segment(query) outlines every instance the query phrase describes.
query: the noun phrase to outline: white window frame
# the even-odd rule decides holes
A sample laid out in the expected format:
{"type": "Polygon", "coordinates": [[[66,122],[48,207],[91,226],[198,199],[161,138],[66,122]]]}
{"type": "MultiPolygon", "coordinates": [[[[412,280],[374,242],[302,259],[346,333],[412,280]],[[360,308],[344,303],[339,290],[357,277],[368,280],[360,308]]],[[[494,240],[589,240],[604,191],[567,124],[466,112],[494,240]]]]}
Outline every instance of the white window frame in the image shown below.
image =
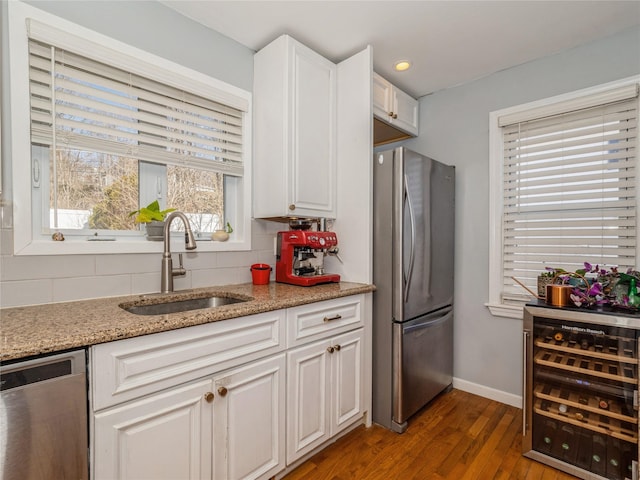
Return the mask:
{"type": "MultiPolygon", "coordinates": [[[[498,123],[508,117],[521,120],[558,114],[592,105],[595,98],[602,103],[615,101],[617,92],[626,87],[640,84],[640,75],[577,91],[492,112],[489,115],[489,165],[490,183],[489,216],[489,298],[486,305],[494,316],[522,319],[523,306],[502,303],[501,295],[503,272],[503,240],[502,236],[503,198],[503,130],[498,123]]],[[[637,139],[636,152],[639,152],[636,158],[640,164],[640,140],[637,139]]],[[[636,200],[636,208],[640,213],[640,194],[636,200]]],[[[640,248],[640,234],[636,239],[636,248],[640,248]]]]}
{"type": "Polygon", "coordinates": [[[138,235],[124,234],[120,236],[115,232],[116,241],[102,242],[89,241],[83,236],[68,238],[61,242],[53,242],[50,237],[40,234],[32,223],[31,154],[30,123],[28,24],[36,21],[39,28],[47,30],[49,35],[54,35],[57,45],[137,74],[154,79],[175,87],[185,89],[243,111],[243,157],[244,173],[241,180],[230,182],[232,191],[224,193],[232,212],[234,233],[228,242],[199,241],[197,251],[238,251],[251,249],[251,198],[252,93],[168,60],[123,43],[15,0],[8,5],[9,44],[10,126],[10,144],[13,202],[14,255],[143,253],[162,251],[162,242],[148,242],[142,233],[138,235]]]}

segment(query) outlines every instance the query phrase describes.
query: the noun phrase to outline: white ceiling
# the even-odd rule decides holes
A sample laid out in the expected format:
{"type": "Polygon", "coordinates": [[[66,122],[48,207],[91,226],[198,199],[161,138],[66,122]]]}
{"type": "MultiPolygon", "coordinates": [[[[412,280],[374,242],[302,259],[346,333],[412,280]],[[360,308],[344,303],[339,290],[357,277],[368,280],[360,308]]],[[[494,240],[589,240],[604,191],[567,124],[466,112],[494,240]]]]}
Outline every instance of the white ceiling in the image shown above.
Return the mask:
{"type": "Polygon", "coordinates": [[[552,54],[617,33],[632,26],[640,25],[640,0],[616,1],[612,0],[500,1],[328,1],[160,0],[168,7],[227,36],[256,51],[283,33],[288,34],[335,62],[339,62],[369,45],[373,46],[374,70],[415,97],[471,81],[509,67],[552,54]],[[411,70],[401,73],[392,71],[393,64],[400,59],[410,59],[414,65],[411,70]]]}

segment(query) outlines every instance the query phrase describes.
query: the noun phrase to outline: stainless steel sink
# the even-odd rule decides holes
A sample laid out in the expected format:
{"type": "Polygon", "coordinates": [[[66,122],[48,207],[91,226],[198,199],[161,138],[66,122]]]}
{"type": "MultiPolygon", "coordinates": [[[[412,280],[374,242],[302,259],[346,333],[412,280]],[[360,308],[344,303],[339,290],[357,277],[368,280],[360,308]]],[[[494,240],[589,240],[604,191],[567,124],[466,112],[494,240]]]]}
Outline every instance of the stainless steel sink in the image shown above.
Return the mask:
{"type": "Polygon", "coordinates": [[[135,305],[131,306],[121,305],[121,308],[131,313],[139,315],[157,315],[182,312],[186,311],[216,307],[248,301],[246,299],[218,296],[210,296],[212,297],[195,298],[191,299],[144,305],[135,305]]]}

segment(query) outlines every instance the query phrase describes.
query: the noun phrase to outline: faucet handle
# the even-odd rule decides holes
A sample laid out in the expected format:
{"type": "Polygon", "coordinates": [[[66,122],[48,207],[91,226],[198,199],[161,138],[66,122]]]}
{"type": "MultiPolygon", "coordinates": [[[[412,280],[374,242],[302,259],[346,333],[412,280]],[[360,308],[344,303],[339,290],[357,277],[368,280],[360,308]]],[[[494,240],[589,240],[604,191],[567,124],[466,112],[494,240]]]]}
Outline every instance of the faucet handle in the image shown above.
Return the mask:
{"type": "MultiPolygon", "coordinates": [[[[172,268],[170,273],[171,277],[176,276],[183,276],[187,273],[183,266],[183,257],[182,253],[178,253],[179,262],[179,266],[176,268],[172,268]]],[[[168,291],[172,291],[174,290],[170,290],[168,291]]]]}

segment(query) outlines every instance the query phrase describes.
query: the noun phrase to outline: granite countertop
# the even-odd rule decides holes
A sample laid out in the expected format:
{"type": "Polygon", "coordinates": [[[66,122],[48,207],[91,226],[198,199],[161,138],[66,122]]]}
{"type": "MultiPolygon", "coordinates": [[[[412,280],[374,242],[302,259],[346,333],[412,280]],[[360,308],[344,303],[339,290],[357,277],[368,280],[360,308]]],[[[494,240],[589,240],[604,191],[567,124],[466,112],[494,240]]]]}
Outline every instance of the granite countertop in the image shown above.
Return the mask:
{"type": "Polygon", "coordinates": [[[345,282],[303,287],[271,282],[267,285],[240,284],[202,288],[179,291],[168,294],[148,294],[0,309],[0,362],[75,348],[85,347],[101,343],[171,330],[301,305],[346,296],[375,291],[374,285],[345,282]],[[206,309],[159,315],[139,315],[128,312],[119,306],[144,305],[209,296],[213,295],[244,299],[248,301],[206,309]]]}

